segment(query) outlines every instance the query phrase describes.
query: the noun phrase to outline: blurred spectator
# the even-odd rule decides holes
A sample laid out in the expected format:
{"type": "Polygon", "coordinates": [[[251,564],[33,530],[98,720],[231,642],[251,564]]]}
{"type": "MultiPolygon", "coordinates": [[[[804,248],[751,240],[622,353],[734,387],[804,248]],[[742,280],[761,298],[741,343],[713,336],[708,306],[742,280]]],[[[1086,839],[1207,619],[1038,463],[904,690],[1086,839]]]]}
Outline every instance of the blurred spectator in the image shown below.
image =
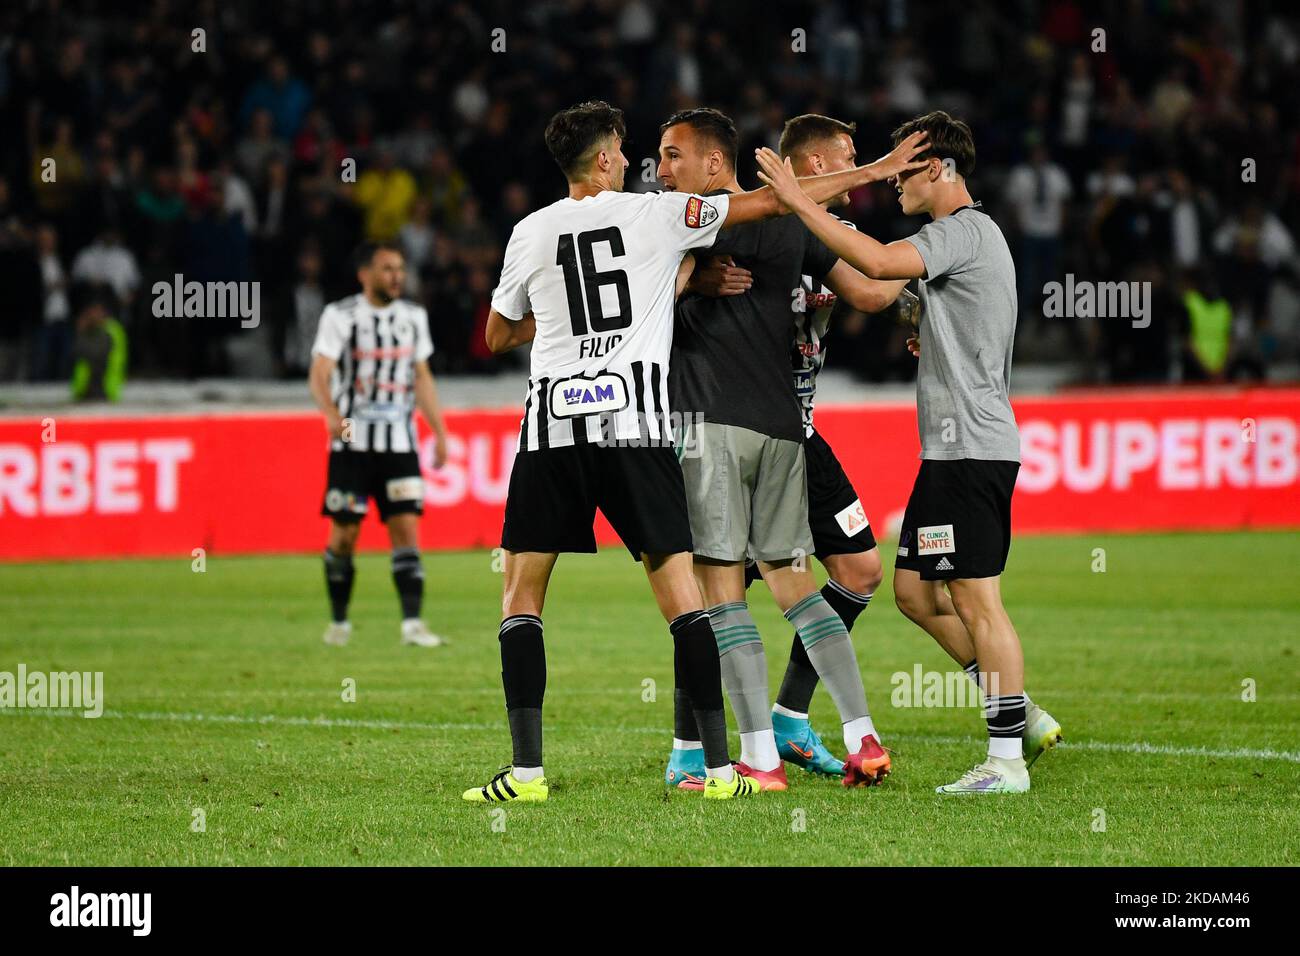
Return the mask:
{"type": "Polygon", "coordinates": [[[142,281],[134,254],[122,244],[120,232],[110,228],[77,255],[72,266],[72,279],[78,282],[99,283],[110,286],[120,302],[130,303],[142,281]]]}
{"type": "Polygon", "coordinates": [[[43,300],[42,323],[37,332],[31,378],[36,381],[64,380],[69,373],[72,339],[72,326],[69,299],[68,278],[59,254],[57,233],[51,224],[45,222],[36,230],[36,254],[41,275],[43,300]]]}
{"type": "Polygon", "coordinates": [[[112,314],[111,294],[95,288],[86,298],[78,313],[73,351],[74,364],[71,385],[72,396],[79,401],[117,401],[126,377],[127,359],[127,338],[125,330],[112,314]]]}
{"type": "Polygon", "coordinates": [[[408,171],[395,165],[393,153],[384,147],[378,151],[374,164],[359,175],[354,190],[354,199],[364,212],[365,232],[367,238],[373,241],[392,241],[408,218],[416,193],[415,179],[408,171]]]}
{"type": "Polygon", "coordinates": [[[1018,292],[1021,315],[1040,319],[1044,284],[1061,280],[1062,233],[1065,227],[1065,208],[1073,190],[1065,170],[1050,160],[1044,143],[1036,142],[1031,148],[1029,161],[1018,165],[1011,171],[1006,188],[1006,198],[1013,210],[1019,235],[1017,264],[1018,292]]]}
{"type": "Polygon", "coordinates": [[[275,136],[286,140],[291,139],[296,135],[303,117],[310,103],[311,95],[305,84],[290,75],[288,64],[282,56],[276,56],[271,59],[265,77],[251,87],[241,107],[239,119],[241,126],[248,126],[250,120],[263,110],[272,119],[275,136]]]}

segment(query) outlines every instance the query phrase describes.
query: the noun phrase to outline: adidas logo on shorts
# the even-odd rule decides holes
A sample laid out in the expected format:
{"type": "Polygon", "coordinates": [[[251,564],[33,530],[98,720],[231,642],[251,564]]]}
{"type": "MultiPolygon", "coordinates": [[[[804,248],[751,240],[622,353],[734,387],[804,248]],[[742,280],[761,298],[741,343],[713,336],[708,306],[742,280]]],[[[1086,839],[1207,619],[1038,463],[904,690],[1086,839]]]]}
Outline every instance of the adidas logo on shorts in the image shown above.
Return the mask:
{"type": "Polygon", "coordinates": [[[955,570],[954,566],[951,563],[946,555],[944,555],[935,566],[935,571],[950,571],[955,570]]]}

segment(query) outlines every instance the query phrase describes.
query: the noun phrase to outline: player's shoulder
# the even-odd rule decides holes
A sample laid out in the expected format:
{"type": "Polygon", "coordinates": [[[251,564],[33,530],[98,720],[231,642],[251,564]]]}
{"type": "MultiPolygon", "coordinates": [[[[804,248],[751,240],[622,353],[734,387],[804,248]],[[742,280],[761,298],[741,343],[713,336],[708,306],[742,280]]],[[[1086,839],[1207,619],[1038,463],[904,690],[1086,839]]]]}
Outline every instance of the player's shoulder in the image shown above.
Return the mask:
{"type": "Polygon", "coordinates": [[[362,297],[360,293],[356,293],[326,304],[322,312],[322,319],[327,318],[338,321],[349,321],[354,319],[359,309],[362,297]]]}
{"type": "Polygon", "coordinates": [[[394,300],[395,312],[399,315],[407,315],[415,317],[422,317],[427,315],[426,307],[412,300],[402,297],[400,297],[394,300]]]}
{"type": "Polygon", "coordinates": [[[567,199],[561,199],[533,211],[516,222],[512,234],[512,238],[522,237],[526,238],[538,232],[546,230],[564,215],[567,199]]]}

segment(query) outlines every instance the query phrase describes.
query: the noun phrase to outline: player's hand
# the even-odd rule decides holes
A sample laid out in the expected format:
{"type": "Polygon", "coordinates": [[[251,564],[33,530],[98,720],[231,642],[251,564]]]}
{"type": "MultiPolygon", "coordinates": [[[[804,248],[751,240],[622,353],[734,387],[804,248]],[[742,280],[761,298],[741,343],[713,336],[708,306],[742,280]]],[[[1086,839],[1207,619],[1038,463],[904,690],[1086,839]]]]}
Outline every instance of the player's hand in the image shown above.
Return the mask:
{"type": "Polygon", "coordinates": [[[326,422],[326,427],[330,438],[334,440],[342,440],[344,425],[344,420],[337,410],[331,410],[325,414],[326,422]]]}
{"type": "Polygon", "coordinates": [[[447,437],[445,432],[439,432],[435,434],[432,468],[436,470],[439,469],[446,463],[448,455],[447,437]]]}
{"type": "Polygon", "coordinates": [[[869,164],[866,168],[871,174],[871,181],[886,181],[904,172],[921,169],[928,165],[930,159],[918,160],[915,157],[929,148],[928,135],[925,131],[917,131],[902,140],[891,152],[869,164]]]}
{"type": "Polygon", "coordinates": [[[767,146],[754,151],[760,169],[757,177],[767,185],[772,187],[778,200],[786,210],[792,211],[802,203],[812,203],[810,199],[799,185],[794,173],[789,158],[783,160],[767,146]]]}
{"type": "Polygon", "coordinates": [[[914,357],[919,359],[920,355],[920,346],[919,337],[915,335],[908,337],[906,343],[907,349],[914,357]]]}
{"type": "Polygon", "coordinates": [[[737,266],[731,256],[713,256],[696,263],[696,267],[686,287],[687,291],[710,297],[721,297],[744,294],[752,287],[752,273],[747,269],[737,266]]]}

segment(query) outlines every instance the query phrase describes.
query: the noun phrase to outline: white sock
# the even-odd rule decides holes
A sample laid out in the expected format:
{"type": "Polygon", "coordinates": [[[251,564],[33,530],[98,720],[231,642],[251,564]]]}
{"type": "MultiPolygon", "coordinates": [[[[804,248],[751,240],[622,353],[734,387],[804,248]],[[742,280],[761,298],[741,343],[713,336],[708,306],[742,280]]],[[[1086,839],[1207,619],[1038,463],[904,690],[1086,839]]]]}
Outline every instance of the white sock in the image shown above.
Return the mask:
{"type": "Polygon", "coordinates": [[[733,779],[734,773],[734,769],[730,764],[725,766],[716,768],[706,768],[706,776],[710,778],[716,778],[728,783],[733,779]]]}
{"type": "Polygon", "coordinates": [[[880,740],[871,717],[867,715],[850,721],[843,725],[843,737],[848,753],[856,753],[861,747],[862,738],[869,735],[875,736],[879,744],[880,740]]]}
{"type": "Polygon", "coordinates": [[[702,750],[702,742],[697,740],[691,741],[686,741],[673,737],[672,746],[674,750],[702,750]]]}
{"type": "Polygon", "coordinates": [[[540,766],[536,767],[512,767],[511,774],[515,779],[521,783],[527,783],[544,776],[543,767],[540,766]]]}
{"type": "Polygon", "coordinates": [[[741,742],[741,761],[753,769],[766,772],[773,771],[779,768],[781,763],[772,729],[770,727],[762,731],[740,734],[741,742]]]}
{"type": "Polygon", "coordinates": [[[1022,742],[1021,735],[1009,738],[997,737],[989,737],[988,756],[1012,760],[1023,759],[1022,742]]]}
{"type": "Polygon", "coordinates": [[[773,707],[773,713],[779,714],[798,719],[807,720],[809,716],[807,713],[801,713],[787,708],[776,702],[773,707]]]}

